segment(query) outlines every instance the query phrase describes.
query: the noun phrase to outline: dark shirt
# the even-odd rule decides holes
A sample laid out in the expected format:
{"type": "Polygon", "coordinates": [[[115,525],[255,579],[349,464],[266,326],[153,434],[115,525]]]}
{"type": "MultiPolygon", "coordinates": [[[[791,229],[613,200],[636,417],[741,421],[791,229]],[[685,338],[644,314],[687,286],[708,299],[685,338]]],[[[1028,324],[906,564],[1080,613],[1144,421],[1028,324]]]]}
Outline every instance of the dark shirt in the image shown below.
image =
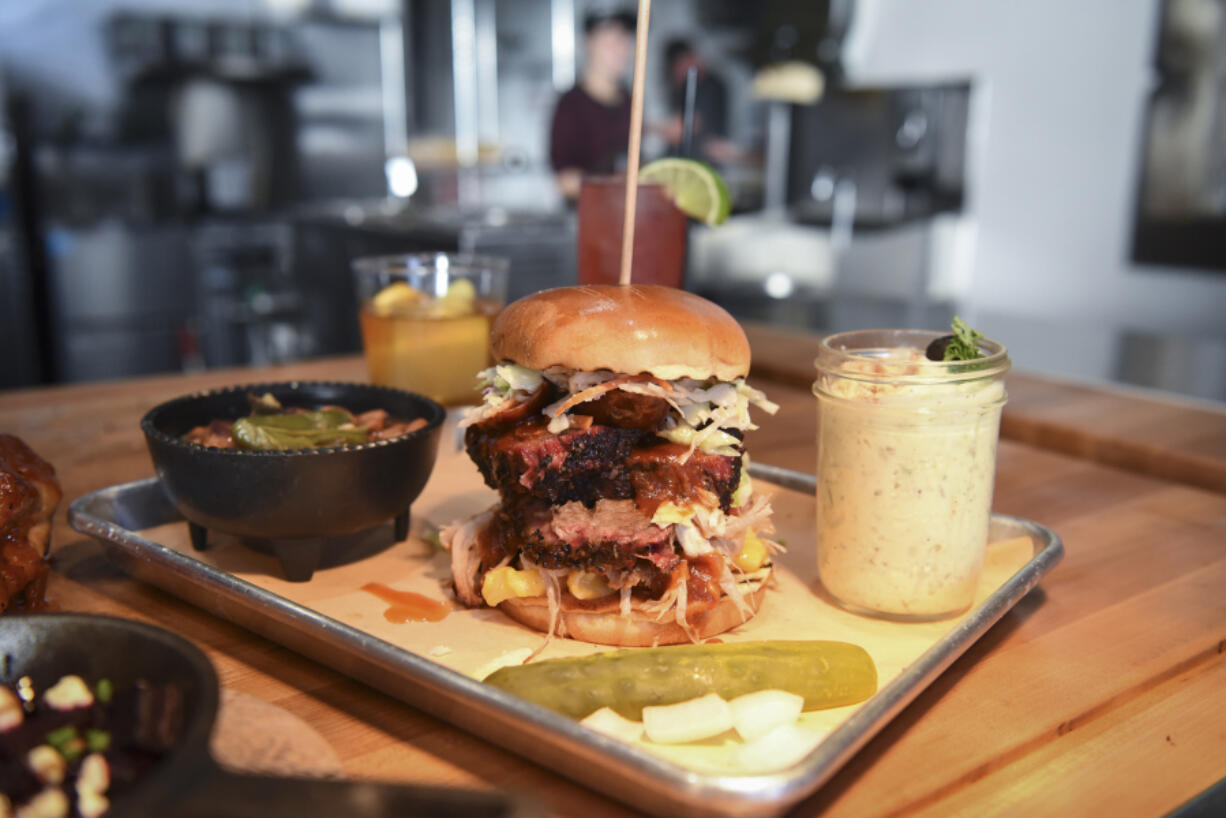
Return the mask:
{"type": "Polygon", "coordinates": [[[624,167],[627,152],[631,108],[629,94],[623,92],[621,102],[613,106],[606,106],[592,97],[578,85],[560,97],[554,112],[551,130],[550,161],[554,171],[576,168],[588,174],[609,174],[624,167]]]}

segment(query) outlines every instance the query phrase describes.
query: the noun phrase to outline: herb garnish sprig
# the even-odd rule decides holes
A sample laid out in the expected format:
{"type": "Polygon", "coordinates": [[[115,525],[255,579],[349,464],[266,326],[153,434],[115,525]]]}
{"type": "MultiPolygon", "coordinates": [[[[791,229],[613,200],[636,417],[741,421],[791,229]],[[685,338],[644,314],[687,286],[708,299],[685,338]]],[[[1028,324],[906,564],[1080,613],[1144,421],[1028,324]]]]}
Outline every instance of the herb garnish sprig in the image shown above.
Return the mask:
{"type": "Polygon", "coordinates": [[[984,337],[982,333],[970,327],[960,317],[954,316],[951,326],[953,334],[940,337],[931,342],[925,350],[926,358],[935,361],[967,361],[985,357],[978,347],[978,342],[984,337]]]}

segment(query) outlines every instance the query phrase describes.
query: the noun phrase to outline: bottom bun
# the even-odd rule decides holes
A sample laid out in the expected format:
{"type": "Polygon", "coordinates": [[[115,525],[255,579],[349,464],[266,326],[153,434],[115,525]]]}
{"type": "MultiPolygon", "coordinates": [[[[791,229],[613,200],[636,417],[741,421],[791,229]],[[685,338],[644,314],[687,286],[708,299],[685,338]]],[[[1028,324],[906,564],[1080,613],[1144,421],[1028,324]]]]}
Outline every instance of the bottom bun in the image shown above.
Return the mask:
{"type": "MultiPolygon", "coordinates": [[[[571,606],[564,601],[558,616],[556,635],[593,643],[626,647],[644,647],[695,642],[725,632],[742,624],[754,615],[743,616],[733,599],[725,596],[712,608],[687,616],[688,632],[672,618],[672,611],[665,614],[667,620],[657,621],[654,616],[633,608],[629,617],[621,615],[614,604],[611,610],[593,611],[571,606]]],[[[508,598],[497,607],[513,619],[529,627],[547,633],[550,626],[549,608],[545,597],[508,598]]],[[[767,584],[764,580],[751,583],[742,582],[742,596],[755,613],[759,609],[767,584]]]]}

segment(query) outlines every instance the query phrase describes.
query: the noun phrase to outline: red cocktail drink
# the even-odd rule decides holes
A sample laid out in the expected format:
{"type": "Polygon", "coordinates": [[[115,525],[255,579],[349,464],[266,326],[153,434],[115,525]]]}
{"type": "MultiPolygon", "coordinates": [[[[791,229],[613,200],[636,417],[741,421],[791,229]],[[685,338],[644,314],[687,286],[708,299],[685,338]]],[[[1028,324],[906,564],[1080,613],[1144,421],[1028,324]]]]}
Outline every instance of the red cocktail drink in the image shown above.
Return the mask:
{"type": "MultiPolygon", "coordinates": [[[[624,216],[625,177],[597,177],[584,179],[579,197],[577,253],[578,279],[579,284],[617,284],[619,280],[624,216]]],[[[686,244],[687,218],[672,202],[661,185],[644,183],[638,186],[636,210],[632,278],[634,284],[658,284],[680,288],[683,283],[686,244]]]]}

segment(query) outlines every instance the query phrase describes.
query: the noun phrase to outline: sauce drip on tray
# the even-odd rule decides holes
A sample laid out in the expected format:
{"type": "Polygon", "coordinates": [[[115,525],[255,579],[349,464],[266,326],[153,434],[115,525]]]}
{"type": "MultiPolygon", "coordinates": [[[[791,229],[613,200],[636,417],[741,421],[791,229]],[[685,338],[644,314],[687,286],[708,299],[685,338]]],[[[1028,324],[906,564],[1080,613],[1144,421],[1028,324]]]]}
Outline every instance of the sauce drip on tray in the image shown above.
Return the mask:
{"type": "Polygon", "coordinates": [[[389,607],[384,612],[384,616],[387,621],[397,624],[402,624],[412,621],[421,621],[438,622],[445,618],[452,609],[449,603],[434,600],[414,592],[396,590],[380,583],[367,583],[361,589],[388,603],[389,607]]]}

